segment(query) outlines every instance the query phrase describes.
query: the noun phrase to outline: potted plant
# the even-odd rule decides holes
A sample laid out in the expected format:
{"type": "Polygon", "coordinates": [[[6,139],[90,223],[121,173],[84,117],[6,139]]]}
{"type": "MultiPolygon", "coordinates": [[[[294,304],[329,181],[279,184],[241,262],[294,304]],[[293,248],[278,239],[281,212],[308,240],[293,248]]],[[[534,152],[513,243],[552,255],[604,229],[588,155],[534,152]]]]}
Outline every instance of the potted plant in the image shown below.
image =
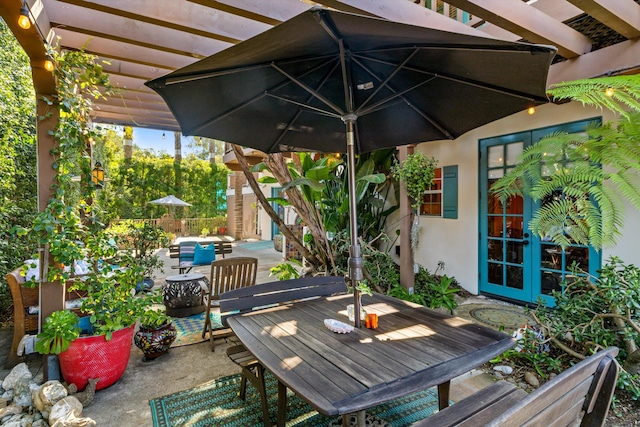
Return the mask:
{"type": "Polygon", "coordinates": [[[40,344],[38,349],[41,353],[58,354],[62,374],[65,380],[83,390],[89,378],[100,379],[95,389],[105,388],[118,380],[126,368],[129,358],[135,322],[152,302],[146,295],[135,296],[135,287],[143,278],[144,268],[129,251],[119,251],[117,236],[107,230],[100,219],[100,209],[95,203],[97,189],[102,188],[103,182],[92,181],[92,167],[96,159],[92,158],[91,146],[102,138],[99,129],[90,123],[93,99],[102,98],[109,90],[109,82],[95,58],[81,51],[67,51],[59,53],[51,51],[56,60],[56,99],[46,99],[52,105],[56,105],[60,111],[58,123],[52,135],[57,144],[50,152],[55,173],[50,199],[45,209],[37,215],[30,230],[19,230],[19,234],[33,233],[42,249],[44,272],[40,278],[43,282],[60,283],[87,293],[81,308],[88,316],[94,335],[80,336],[76,320],[64,310],[53,313],[45,322],[46,327],[38,337],[40,344]],[[77,183],[72,177],[82,177],[77,183]]]}
{"type": "Polygon", "coordinates": [[[177,336],[177,331],[170,318],[163,309],[150,308],[145,311],[140,319],[140,329],[134,334],[134,342],[137,347],[141,349],[146,360],[152,360],[164,354],[169,351],[171,345],[175,340],[177,336]]]}

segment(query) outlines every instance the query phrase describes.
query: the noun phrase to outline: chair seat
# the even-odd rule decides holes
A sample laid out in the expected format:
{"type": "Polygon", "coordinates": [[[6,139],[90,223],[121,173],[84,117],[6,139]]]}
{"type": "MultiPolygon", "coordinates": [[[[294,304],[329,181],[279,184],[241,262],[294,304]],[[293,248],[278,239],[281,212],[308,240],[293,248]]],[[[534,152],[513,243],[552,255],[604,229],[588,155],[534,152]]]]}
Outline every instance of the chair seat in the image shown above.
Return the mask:
{"type": "Polygon", "coordinates": [[[227,354],[231,361],[243,368],[248,368],[259,364],[259,362],[252,353],[247,350],[243,345],[238,345],[227,348],[227,354]]]}

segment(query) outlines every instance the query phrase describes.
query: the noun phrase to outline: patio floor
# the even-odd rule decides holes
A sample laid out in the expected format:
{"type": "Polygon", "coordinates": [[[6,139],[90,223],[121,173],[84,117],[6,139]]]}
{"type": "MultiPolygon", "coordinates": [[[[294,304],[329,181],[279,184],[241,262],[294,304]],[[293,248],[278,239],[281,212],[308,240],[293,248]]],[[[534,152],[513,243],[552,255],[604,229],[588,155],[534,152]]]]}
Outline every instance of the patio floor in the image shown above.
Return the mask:
{"type": "MultiPolygon", "coordinates": [[[[172,348],[170,352],[151,362],[143,362],[141,350],[133,346],[128,366],[122,378],[112,386],[96,393],[93,403],[84,410],[83,415],[94,419],[98,426],[153,426],[148,400],[193,387],[219,377],[239,372],[239,368],[229,360],[226,354],[227,343],[218,339],[215,352],[211,352],[208,342],[172,348]]],[[[272,246],[250,242],[233,242],[233,256],[253,256],[259,259],[257,282],[262,283],[274,280],[269,274],[269,268],[281,262],[283,253],[275,251],[272,246]]],[[[452,382],[451,395],[452,400],[457,401],[495,381],[492,376],[475,371],[458,378],[452,382]]],[[[12,334],[11,329],[0,330],[0,366],[4,366],[12,334]]],[[[160,250],[166,265],[163,272],[156,277],[156,284],[163,283],[166,276],[177,274],[170,266],[177,264],[177,260],[168,258],[168,250],[160,250]]],[[[37,353],[26,357],[32,373],[36,374],[42,369],[41,358],[37,353]]],[[[482,297],[474,297],[464,303],[502,304],[482,297]]],[[[191,272],[209,273],[209,267],[196,267],[191,272]]],[[[9,372],[0,369],[0,378],[4,378],[9,372]]]]}

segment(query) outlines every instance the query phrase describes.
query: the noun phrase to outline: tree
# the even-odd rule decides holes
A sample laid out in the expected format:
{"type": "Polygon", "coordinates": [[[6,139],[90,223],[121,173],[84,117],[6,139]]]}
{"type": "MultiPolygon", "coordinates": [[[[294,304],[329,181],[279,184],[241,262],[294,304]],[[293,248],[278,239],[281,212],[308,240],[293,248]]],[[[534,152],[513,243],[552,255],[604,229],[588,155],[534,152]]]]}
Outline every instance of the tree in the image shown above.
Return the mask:
{"type": "Polygon", "coordinates": [[[563,83],[555,86],[550,92],[556,99],[570,99],[601,108],[607,108],[622,115],[617,123],[606,123],[600,126],[590,126],[583,135],[556,133],[547,136],[524,151],[517,166],[494,184],[491,190],[504,200],[513,195],[526,195],[537,201],[543,201],[541,208],[536,211],[529,225],[531,231],[542,238],[547,237],[564,248],[573,242],[598,248],[614,244],[624,223],[624,200],[640,211],[640,75],[607,77],[563,83]]]}

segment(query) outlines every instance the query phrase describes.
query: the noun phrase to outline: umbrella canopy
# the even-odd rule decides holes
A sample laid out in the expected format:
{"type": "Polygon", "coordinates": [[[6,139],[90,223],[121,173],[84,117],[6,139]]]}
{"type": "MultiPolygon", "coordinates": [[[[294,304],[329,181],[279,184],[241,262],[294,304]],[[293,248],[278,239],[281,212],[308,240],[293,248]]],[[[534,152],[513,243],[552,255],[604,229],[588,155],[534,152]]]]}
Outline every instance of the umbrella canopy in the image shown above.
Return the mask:
{"type": "MultiPolygon", "coordinates": [[[[259,35],[198,62],[146,83],[163,97],[179,123],[183,134],[209,137],[257,149],[267,153],[302,150],[347,153],[349,175],[351,244],[349,266],[352,285],[362,279],[360,248],[358,244],[355,196],[354,154],[430,140],[453,139],[474,128],[535,105],[548,102],[545,91],[548,68],[556,51],[553,47],[510,42],[452,33],[329,10],[313,8],[259,35]]],[[[355,324],[360,327],[359,297],[355,291],[355,324]]]]}
{"type": "Polygon", "coordinates": [[[173,195],[169,195],[162,198],[150,201],[149,203],[154,204],[170,206],[192,206],[192,205],[178,198],[173,195]]]}

